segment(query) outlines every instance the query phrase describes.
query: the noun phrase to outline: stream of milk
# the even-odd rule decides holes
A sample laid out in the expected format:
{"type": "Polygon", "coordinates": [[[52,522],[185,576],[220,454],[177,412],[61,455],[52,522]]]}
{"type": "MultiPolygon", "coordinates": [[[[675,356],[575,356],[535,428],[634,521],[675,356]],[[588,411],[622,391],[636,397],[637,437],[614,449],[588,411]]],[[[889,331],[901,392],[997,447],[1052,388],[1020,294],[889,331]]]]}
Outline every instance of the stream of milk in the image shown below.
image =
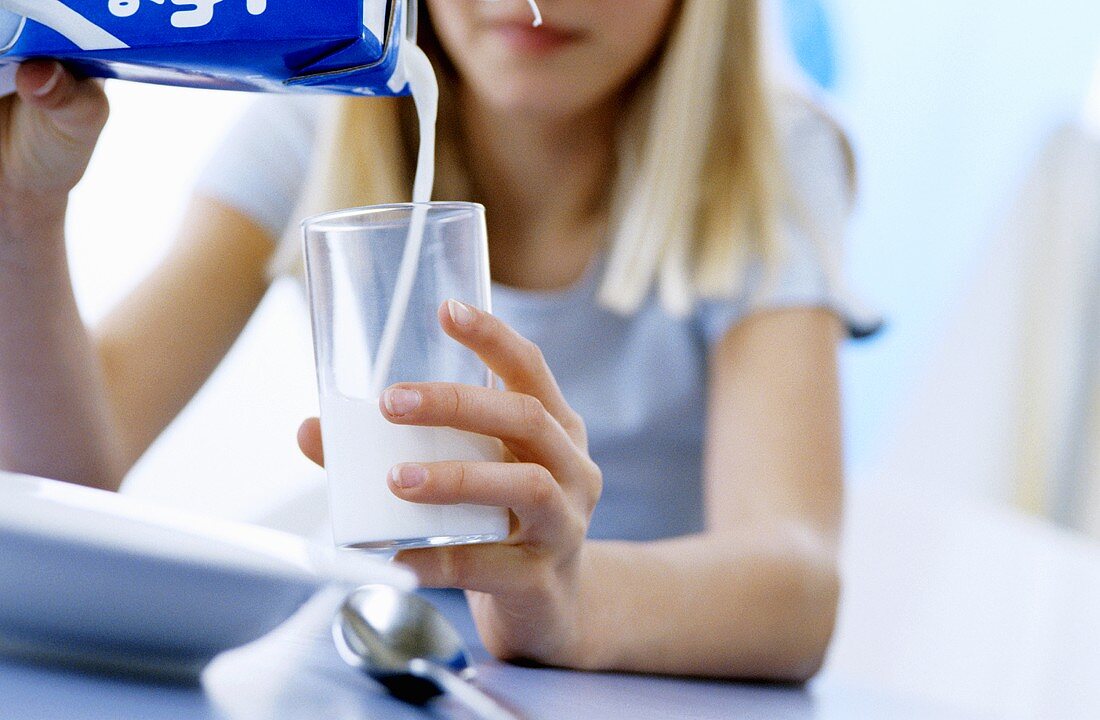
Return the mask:
{"type": "Polygon", "coordinates": [[[429,59],[419,47],[411,44],[404,49],[407,77],[418,115],[420,135],[417,165],[412,198],[414,205],[405,247],[396,280],[394,293],[387,315],[373,369],[371,384],[371,395],[378,396],[390,373],[393,356],[416,278],[428,211],[426,203],[430,202],[434,185],[436,132],[439,92],[438,83],[429,59]]]}
{"type": "MultiPolygon", "coordinates": [[[[396,497],[385,484],[385,476],[394,465],[410,462],[465,461],[499,461],[503,455],[499,440],[450,428],[393,425],[380,415],[378,400],[390,374],[396,348],[416,280],[435,175],[435,152],[439,89],[431,63],[422,50],[411,43],[402,50],[405,73],[418,114],[420,136],[410,224],[395,283],[395,288],[372,369],[367,398],[349,398],[336,393],[322,399],[322,419],[335,541],[338,545],[385,548],[501,540],[509,534],[509,515],[505,508],[468,505],[427,505],[406,502],[396,497]]],[[[543,21],[534,0],[529,0],[538,26],[543,21]]]]}
{"type": "MultiPolygon", "coordinates": [[[[428,211],[426,203],[430,202],[434,185],[435,167],[436,125],[438,113],[439,88],[437,79],[429,59],[419,47],[411,42],[402,50],[405,74],[417,110],[420,135],[417,164],[412,198],[414,205],[405,247],[397,276],[394,293],[388,312],[373,369],[370,386],[374,396],[379,394],[390,372],[393,356],[416,278],[428,211]]],[[[527,0],[533,14],[533,26],[541,26],[543,18],[535,0],[527,0]]]]}

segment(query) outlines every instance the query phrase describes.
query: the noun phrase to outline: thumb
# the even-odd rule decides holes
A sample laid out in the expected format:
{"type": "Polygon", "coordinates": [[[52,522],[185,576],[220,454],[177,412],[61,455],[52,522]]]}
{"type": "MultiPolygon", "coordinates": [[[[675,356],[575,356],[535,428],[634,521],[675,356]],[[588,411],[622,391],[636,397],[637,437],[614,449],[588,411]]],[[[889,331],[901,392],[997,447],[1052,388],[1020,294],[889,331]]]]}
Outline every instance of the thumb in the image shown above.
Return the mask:
{"type": "Polygon", "coordinates": [[[105,124],[109,113],[108,102],[100,82],[93,80],[78,81],[60,62],[49,60],[32,60],[22,64],[16,75],[16,84],[21,100],[29,106],[41,111],[50,119],[61,133],[79,141],[95,141],[105,124]]]}
{"type": "Polygon", "coordinates": [[[299,446],[302,451],[310,460],[323,467],[324,461],[320,422],[318,418],[309,418],[303,422],[298,431],[297,437],[299,446]]]}

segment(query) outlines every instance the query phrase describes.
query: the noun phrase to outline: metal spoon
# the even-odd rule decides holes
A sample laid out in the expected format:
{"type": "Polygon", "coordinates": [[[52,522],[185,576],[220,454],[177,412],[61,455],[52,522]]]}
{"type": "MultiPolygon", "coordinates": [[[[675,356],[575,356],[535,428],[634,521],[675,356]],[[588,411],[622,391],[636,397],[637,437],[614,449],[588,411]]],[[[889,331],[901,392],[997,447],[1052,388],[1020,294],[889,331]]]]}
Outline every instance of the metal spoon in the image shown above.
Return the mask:
{"type": "Polygon", "coordinates": [[[398,699],[421,706],[441,694],[448,694],[484,720],[519,720],[515,716],[470,682],[475,674],[462,639],[456,630],[429,602],[414,594],[386,585],[367,585],[351,591],[334,618],[332,630],[336,648],[345,662],[373,677],[398,699]]]}

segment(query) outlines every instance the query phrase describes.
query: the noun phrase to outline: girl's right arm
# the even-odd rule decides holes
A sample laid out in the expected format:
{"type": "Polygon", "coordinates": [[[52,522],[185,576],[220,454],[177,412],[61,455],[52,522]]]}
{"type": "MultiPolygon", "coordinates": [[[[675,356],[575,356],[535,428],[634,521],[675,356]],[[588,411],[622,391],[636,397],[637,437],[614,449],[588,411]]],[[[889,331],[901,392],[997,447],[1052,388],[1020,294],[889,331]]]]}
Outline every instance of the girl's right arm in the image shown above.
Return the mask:
{"type": "Polygon", "coordinates": [[[77,81],[53,62],[26,63],[17,74],[18,94],[0,100],[0,463],[0,468],[116,490],[126,472],[187,402],[225,354],[262,297],[267,285],[264,270],[273,245],[266,232],[237,212],[210,200],[196,199],[183,234],[166,261],[92,334],[84,327],[74,299],[65,253],[64,226],[68,195],[85,170],[108,114],[107,100],[97,81],[77,81]]]}
{"type": "Polygon", "coordinates": [[[77,82],[56,63],[35,62],[22,65],[17,75],[18,94],[0,99],[0,358],[0,468],[116,489],[121,479],[123,463],[94,349],[79,315],[69,279],[64,240],[64,226],[68,195],[84,172],[108,114],[108,104],[100,83],[77,82]]]}

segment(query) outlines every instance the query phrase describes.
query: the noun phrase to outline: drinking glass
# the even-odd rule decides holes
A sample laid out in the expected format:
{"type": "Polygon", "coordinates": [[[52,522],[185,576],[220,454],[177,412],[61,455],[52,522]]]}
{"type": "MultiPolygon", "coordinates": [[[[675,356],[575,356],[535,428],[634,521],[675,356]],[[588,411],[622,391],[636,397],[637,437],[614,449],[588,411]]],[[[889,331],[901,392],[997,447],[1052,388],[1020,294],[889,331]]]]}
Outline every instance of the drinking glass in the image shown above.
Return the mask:
{"type": "Polygon", "coordinates": [[[431,505],[411,503],[395,497],[386,483],[388,471],[400,462],[501,461],[503,450],[497,439],[454,429],[396,425],[387,421],[379,408],[379,394],[396,382],[438,381],[492,387],[493,375],[474,353],[444,334],[436,313],[445,300],[454,299],[491,312],[487,237],[483,206],[471,203],[446,202],[385,205],[341,211],[310,218],[304,224],[307,287],[312,320],[324,448],[334,539],[339,546],[374,549],[395,549],[499,541],[509,535],[509,517],[506,509],[469,505],[431,505]]]}

